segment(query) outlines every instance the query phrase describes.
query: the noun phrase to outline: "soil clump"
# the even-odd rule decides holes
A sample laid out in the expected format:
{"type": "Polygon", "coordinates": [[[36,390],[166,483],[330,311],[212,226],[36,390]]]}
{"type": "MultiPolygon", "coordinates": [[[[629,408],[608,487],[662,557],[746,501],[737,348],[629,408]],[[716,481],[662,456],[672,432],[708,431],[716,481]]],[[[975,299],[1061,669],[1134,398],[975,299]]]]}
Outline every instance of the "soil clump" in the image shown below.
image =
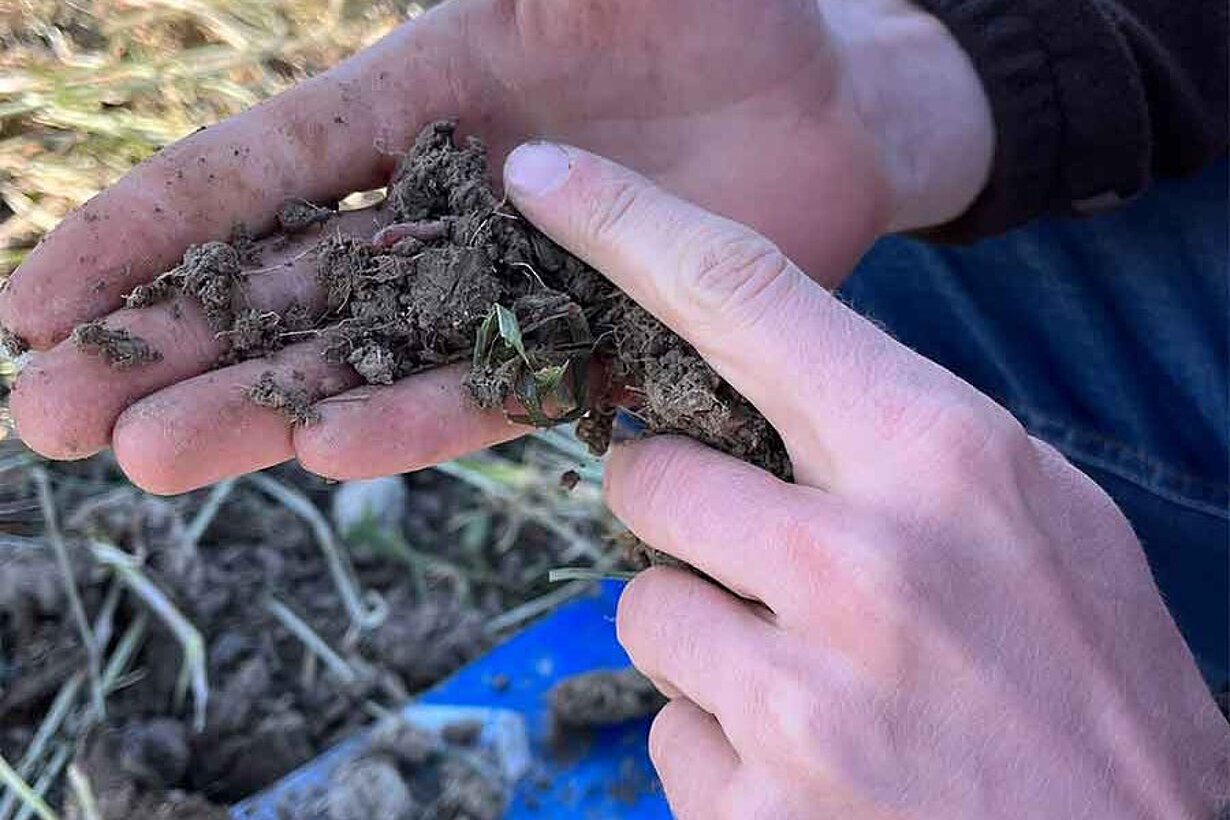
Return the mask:
{"type": "MultiPolygon", "coordinates": [[[[548,239],[496,193],[489,180],[486,147],[476,137],[457,143],[453,122],[437,122],[424,129],[394,174],[384,207],[391,223],[367,239],[324,232],[314,251],[318,282],[325,295],[324,307],[314,315],[297,306],[283,313],[257,313],[246,304],[242,255],[228,243],[212,242],[189,249],[181,265],[129,296],[129,306],[143,306],[182,292],[199,301],[212,327],[230,345],[220,365],[266,355],[290,339],[319,336],[328,361],[350,364],[369,384],[382,385],[449,363],[470,362],[464,384],[476,405],[506,410],[511,419],[540,426],[581,419],[577,432],[596,454],[608,448],[616,403],[634,415],[649,433],[681,433],[789,479],[791,471],[783,443],[764,418],[687,344],[593,269],[548,239]]],[[[248,396],[302,424],[314,419],[303,403],[320,398],[273,385],[263,375],[248,396]]],[[[301,200],[289,200],[276,214],[283,233],[296,233],[326,222],[333,211],[301,200]]]]}
{"type": "Polygon", "coordinates": [[[145,340],[125,329],[109,328],[101,321],[94,321],[77,326],[73,331],[72,342],[78,349],[99,356],[112,367],[118,370],[124,370],[161,360],[162,355],[145,340]]]}

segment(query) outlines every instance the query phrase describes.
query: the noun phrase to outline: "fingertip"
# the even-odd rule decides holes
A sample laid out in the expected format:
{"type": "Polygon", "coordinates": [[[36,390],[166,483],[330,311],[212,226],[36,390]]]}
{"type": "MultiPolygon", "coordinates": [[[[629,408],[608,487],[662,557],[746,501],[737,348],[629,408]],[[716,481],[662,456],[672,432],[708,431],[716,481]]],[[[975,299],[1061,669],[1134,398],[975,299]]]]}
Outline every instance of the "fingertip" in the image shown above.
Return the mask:
{"type": "Polygon", "coordinates": [[[574,166],[574,156],[570,149],[558,144],[544,141],[532,141],[520,145],[509,154],[504,167],[504,183],[506,189],[515,202],[526,202],[546,196],[562,187],[570,177],[574,166]]]}
{"type": "Polygon", "coordinates": [[[164,426],[152,423],[155,418],[161,418],[164,424],[169,423],[173,414],[169,412],[170,408],[161,406],[159,398],[155,396],[137,403],[120,414],[112,431],[112,447],[117,463],[129,481],[144,491],[155,495],[170,496],[186,491],[182,481],[177,479],[178,470],[174,467],[183,456],[168,456],[164,426]],[[151,411],[151,403],[156,408],[151,411]]]}
{"type": "Polygon", "coordinates": [[[319,417],[315,424],[296,426],[292,432],[292,447],[299,465],[308,472],[325,479],[335,481],[356,480],[379,476],[375,474],[369,475],[364,462],[356,459],[347,459],[339,456],[364,443],[356,438],[352,427],[339,418],[339,409],[328,402],[323,402],[315,406],[319,417]]]}
{"type": "Polygon", "coordinates": [[[9,405],[18,437],[29,449],[48,459],[64,461],[80,460],[94,455],[106,448],[106,436],[98,434],[96,421],[88,408],[79,407],[72,400],[66,401],[54,377],[35,357],[17,378],[9,397],[9,405]]]}
{"type": "Polygon", "coordinates": [[[652,614],[661,608],[662,596],[667,594],[678,580],[673,576],[684,575],[683,571],[667,566],[653,566],[638,573],[625,584],[618,601],[616,611],[616,638],[637,667],[648,677],[653,678],[660,676],[660,670],[645,666],[646,658],[641,657],[640,647],[654,640],[653,635],[645,634],[648,627],[653,627],[658,623],[652,614]]]}

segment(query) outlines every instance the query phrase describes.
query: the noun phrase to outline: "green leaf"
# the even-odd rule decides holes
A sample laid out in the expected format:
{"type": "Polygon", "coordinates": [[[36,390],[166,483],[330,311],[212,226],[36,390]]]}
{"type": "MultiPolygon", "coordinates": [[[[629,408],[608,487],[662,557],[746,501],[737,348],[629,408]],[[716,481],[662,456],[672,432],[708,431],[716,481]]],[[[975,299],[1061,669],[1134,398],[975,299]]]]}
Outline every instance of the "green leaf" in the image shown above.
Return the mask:
{"type": "Polygon", "coordinates": [[[481,324],[477,332],[476,341],[473,356],[473,367],[478,368],[486,364],[490,354],[491,347],[494,341],[494,335],[497,325],[497,312],[493,309],[481,324]]]}
{"type": "Polygon", "coordinates": [[[528,365],[530,362],[523,341],[520,326],[515,314],[510,310],[496,302],[494,308],[498,323],[499,334],[508,346],[515,350],[528,365]]]}
{"type": "Polygon", "coordinates": [[[540,392],[549,394],[556,390],[559,386],[567,370],[567,364],[545,367],[535,372],[534,378],[540,392]]]}

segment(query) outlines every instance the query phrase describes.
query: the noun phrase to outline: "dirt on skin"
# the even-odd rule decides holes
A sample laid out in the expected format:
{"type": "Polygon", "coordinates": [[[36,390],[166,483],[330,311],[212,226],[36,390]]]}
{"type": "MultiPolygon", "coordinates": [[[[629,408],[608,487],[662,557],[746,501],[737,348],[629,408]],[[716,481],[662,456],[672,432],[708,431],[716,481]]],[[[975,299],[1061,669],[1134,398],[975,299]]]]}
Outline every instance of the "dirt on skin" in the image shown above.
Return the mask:
{"type": "Polygon", "coordinates": [[[112,367],[119,370],[124,370],[161,360],[162,355],[145,340],[125,329],[109,328],[101,321],[94,321],[77,326],[72,333],[72,342],[78,349],[101,357],[112,367]]]}
{"type": "MultiPolygon", "coordinates": [[[[284,385],[277,382],[272,372],[265,372],[259,377],[258,381],[247,389],[245,394],[249,400],[258,405],[276,410],[298,424],[312,424],[319,420],[319,411],[314,407],[318,397],[304,386],[284,385]]],[[[296,375],[302,380],[302,374],[291,374],[296,375]]]]}
{"type": "Polygon", "coordinates": [[[569,678],[555,685],[548,696],[553,727],[558,731],[568,731],[616,724],[653,715],[666,703],[666,699],[656,688],[651,681],[634,668],[617,670],[590,672],[569,678]]]}
{"type": "Polygon", "coordinates": [[[26,352],[29,348],[26,342],[14,332],[0,325],[0,356],[7,356],[10,358],[16,358],[26,352]]]}
{"type": "MultiPolygon", "coordinates": [[[[220,365],[265,355],[308,333],[323,337],[328,360],[350,364],[369,384],[389,384],[416,373],[453,362],[471,362],[465,384],[475,404],[487,408],[522,407],[509,417],[540,426],[579,419],[578,432],[596,454],[608,447],[616,400],[639,419],[648,433],[682,433],[788,479],[792,471],[782,442],[763,417],[701,359],[694,349],[591,268],[552,242],[498,195],[489,182],[485,145],[473,137],[457,145],[453,122],[437,122],[423,130],[391,180],[386,207],[394,221],[369,240],[326,235],[313,251],[327,306],[321,314],[309,317],[303,310],[258,314],[247,307],[241,254],[228,243],[214,242],[189,249],[181,265],[128,297],[131,308],[183,293],[199,300],[213,328],[231,344],[220,365]]],[[[301,232],[328,219],[331,210],[292,199],[276,215],[284,233],[301,232]]],[[[263,379],[248,395],[260,404],[277,408],[297,423],[310,423],[313,415],[263,379]]]]}

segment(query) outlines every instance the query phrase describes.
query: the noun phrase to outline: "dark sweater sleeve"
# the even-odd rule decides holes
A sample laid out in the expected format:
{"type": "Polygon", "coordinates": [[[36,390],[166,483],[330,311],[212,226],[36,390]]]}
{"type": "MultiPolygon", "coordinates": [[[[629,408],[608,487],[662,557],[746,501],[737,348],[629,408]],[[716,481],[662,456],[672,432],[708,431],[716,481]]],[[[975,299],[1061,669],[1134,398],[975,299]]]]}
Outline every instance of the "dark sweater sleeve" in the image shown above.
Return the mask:
{"type": "Polygon", "coordinates": [[[1148,188],[1155,175],[1179,175],[1196,171],[1226,151],[1230,137],[1227,114],[1228,5],[1225,0],[915,0],[946,25],[969,54],[987,89],[997,129],[996,155],[989,183],[969,211],[957,220],[925,234],[938,241],[964,242],[1004,232],[1044,214],[1091,215],[1126,203],[1148,188]]]}

